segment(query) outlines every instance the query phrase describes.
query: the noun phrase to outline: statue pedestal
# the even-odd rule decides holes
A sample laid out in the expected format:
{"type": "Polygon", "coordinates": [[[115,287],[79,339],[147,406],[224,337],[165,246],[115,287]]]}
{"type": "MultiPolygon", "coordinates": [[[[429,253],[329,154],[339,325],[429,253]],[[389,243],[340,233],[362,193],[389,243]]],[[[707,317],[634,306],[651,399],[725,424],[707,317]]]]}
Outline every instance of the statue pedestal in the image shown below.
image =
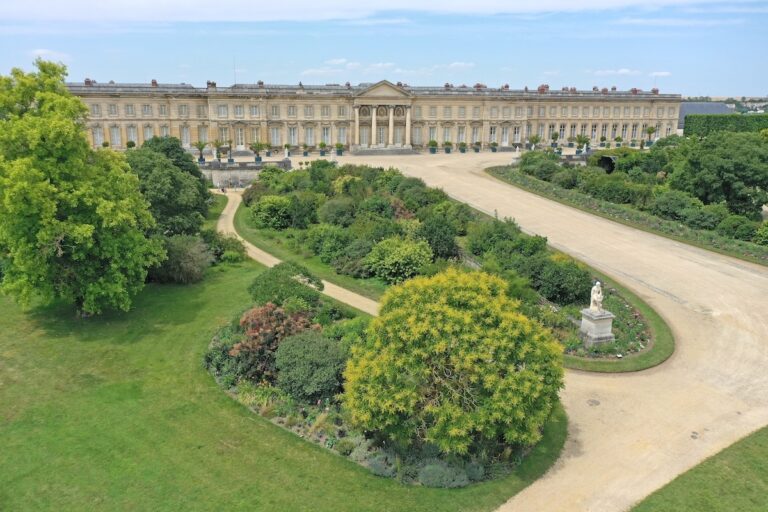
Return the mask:
{"type": "Polygon", "coordinates": [[[587,348],[602,343],[612,342],[616,339],[612,333],[612,322],[615,317],[612,313],[604,310],[598,313],[587,308],[581,310],[582,318],[579,335],[587,348]]]}

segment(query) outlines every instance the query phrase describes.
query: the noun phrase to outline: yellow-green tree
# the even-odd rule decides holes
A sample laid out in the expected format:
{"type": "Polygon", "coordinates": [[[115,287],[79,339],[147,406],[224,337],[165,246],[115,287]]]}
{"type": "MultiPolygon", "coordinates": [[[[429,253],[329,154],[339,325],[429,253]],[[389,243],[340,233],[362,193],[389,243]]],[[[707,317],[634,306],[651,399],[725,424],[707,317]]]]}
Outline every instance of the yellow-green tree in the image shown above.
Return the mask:
{"type": "Polygon", "coordinates": [[[383,298],[380,316],[371,323],[364,338],[354,346],[345,371],[345,388],[343,403],[357,427],[382,433],[398,444],[411,445],[430,442],[446,453],[470,454],[495,443],[530,445],[540,440],[541,429],[557,399],[563,380],[561,348],[548,330],[519,311],[519,303],[506,295],[507,284],[500,278],[480,272],[467,272],[451,269],[432,277],[416,278],[390,289],[383,298]]]}

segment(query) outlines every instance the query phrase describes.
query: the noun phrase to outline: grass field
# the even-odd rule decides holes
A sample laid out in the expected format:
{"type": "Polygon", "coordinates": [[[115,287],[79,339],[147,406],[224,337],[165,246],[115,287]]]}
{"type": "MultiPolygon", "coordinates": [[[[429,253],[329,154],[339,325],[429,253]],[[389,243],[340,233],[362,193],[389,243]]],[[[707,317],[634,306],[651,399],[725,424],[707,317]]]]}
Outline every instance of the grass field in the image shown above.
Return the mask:
{"type": "Polygon", "coordinates": [[[0,466],[0,511],[124,510],[183,511],[200,510],[297,511],[490,511],[541,475],[556,460],[566,437],[565,413],[559,407],[546,427],[545,439],[515,473],[505,478],[453,491],[403,486],[392,480],[375,477],[364,468],[298,438],[254,414],[228,397],[200,365],[202,355],[214,330],[249,303],[245,288],[262,267],[250,263],[213,269],[203,283],[187,286],[149,286],[137,299],[132,312],[78,320],[70,307],[41,307],[25,311],[7,298],[0,298],[0,466]]]}
{"type": "Polygon", "coordinates": [[[661,512],[665,511],[684,512],[765,512],[768,508],[768,428],[763,428],[681,475],[670,483],[647,498],[634,508],[631,512],[661,512]]]}

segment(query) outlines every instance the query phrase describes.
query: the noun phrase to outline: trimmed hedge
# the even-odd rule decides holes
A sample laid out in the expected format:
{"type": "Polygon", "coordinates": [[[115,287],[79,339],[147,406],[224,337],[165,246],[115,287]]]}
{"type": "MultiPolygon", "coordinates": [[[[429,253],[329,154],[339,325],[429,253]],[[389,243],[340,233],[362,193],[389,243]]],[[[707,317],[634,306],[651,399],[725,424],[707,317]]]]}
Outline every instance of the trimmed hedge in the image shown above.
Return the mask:
{"type": "Polygon", "coordinates": [[[738,132],[757,132],[768,127],[768,114],[757,115],[727,114],[693,114],[685,116],[684,136],[706,136],[712,133],[723,131],[738,132]]]}

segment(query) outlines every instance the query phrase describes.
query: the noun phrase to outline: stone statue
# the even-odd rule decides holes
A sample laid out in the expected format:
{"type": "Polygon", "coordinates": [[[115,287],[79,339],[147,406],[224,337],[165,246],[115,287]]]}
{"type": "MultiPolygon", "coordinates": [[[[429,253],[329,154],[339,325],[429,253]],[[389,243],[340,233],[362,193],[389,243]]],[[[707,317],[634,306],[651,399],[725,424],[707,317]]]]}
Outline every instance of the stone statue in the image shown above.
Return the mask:
{"type": "Polygon", "coordinates": [[[600,281],[596,281],[595,285],[591,288],[590,311],[598,313],[604,312],[603,311],[602,303],[603,299],[603,295],[600,281]]]}

